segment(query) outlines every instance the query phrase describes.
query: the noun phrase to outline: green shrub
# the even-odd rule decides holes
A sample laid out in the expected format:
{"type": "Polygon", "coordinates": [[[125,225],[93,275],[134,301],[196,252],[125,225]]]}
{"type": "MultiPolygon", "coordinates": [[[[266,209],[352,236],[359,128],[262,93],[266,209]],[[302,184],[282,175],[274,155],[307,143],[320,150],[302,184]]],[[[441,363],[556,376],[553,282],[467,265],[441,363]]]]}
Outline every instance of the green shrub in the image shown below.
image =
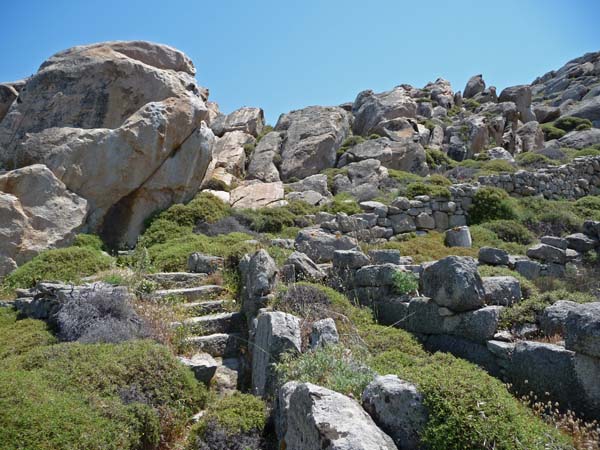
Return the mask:
{"type": "Polygon", "coordinates": [[[475,194],[473,198],[473,204],[469,212],[469,219],[471,224],[477,224],[494,220],[505,219],[509,220],[517,218],[516,207],[515,203],[504,190],[492,187],[481,187],[475,194]]]}
{"type": "Polygon", "coordinates": [[[330,169],[325,169],[322,173],[327,176],[327,182],[328,190],[333,193],[334,179],[337,175],[347,175],[349,169],[345,168],[328,168],[330,169]]]}
{"type": "Polygon", "coordinates": [[[172,206],[158,215],[158,219],[163,219],[181,226],[193,226],[200,222],[206,222],[213,223],[225,217],[230,214],[230,207],[221,200],[210,193],[202,192],[195,197],[195,198],[185,205],[181,204],[177,204],[172,206]]]}
{"type": "Polygon", "coordinates": [[[285,207],[276,207],[272,208],[246,209],[235,213],[235,216],[243,223],[247,224],[251,230],[258,232],[276,233],[281,231],[284,228],[294,226],[294,220],[296,216],[288,209],[285,207]]]}
{"type": "Polygon", "coordinates": [[[330,203],[323,208],[324,211],[334,214],[341,213],[345,213],[349,215],[361,213],[362,211],[356,199],[349,194],[345,193],[341,193],[334,196],[331,203],[330,203]]]}
{"type": "Polygon", "coordinates": [[[584,218],[579,216],[575,210],[573,202],[548,200],[540,197],[526,197],[518,200],[521,222],[538,235],[552,234],[553,235],[561,235],[564,233],[571,233],[580,231],[584,218]]]}
{"type": "Polygon", "coordinates": [[[433,174],[426,178],[427,183],[434,185],[441,186],[452,186],[452,182],[449,179],[442,175],[438,174],[433,174]]]}
{"type": "Polygon", "coordinates": [[[165,444],[183,432],[189,416],[204,405],[206,394],[204,387],[196,381],[191,371],[180,364],[167,348],[148,341],[133,341],[122,344],[61,344],[39,347],[0,362],[0,378],[3,388],[0,392],[0,440],[7,449],[37,448],[51,450],[84,449],[156,449],[161,441],[165,444]]]}
{"type": "Polygon", "coordinates": [[[521,254],[526,252],[527,248],[525,245],[511,242],[507,242],[499,238],[495,232],[481,225],[471,225],[470,230],[474,249],[475,248],[480,248],[485,246],[499,248],[513,254],[521,254]]]}
{"type": "Polygon", "coordinates": [[[195,428],[195,432],[200,436],[204,435],[207,425],[214,423],[230,434],[248,433],[254,431],[261,432],[265,426],[267,417],[267,408],[265,402],[261,399],[253,395],[241,393],[237,391],[230,395],[224,396],[211,403],[210,407],[195,428]]]}
{"type": "Polygon", "coordinates": [[[425,195],[429,196],[433,198],[450,198],[451,194],[449,190],[446,186],[441,186],[433,184],[429,184],[422,182],[416,182],[410,183],[407,187],[406,194],[408,198],[413,198],[417,196],[425,195]]]}
{"type": "Polygon", "coordinates": [[[546,123],[541,125],[541,128],[544,134],[544,137],[546,141],[557,139],[559,139],[565,135],[566,135],[566,131],[556,127],[551,123],[546,123]]]}
{"type": "Polygon", "coordinates": [[[74,246],[69,248],[46,250],[28,262],[19,267],[5,278],[4,285],[13,288],[31,288],[39,281],[54,281],[75,282],[82,278],[110,268],[113,262],[111,257],[91,247],[86,246],[80,247],[74,246]]]}
{"type": "Polygon", "coordinates": [[[358,348],[350,352],[343,346],[328,346],[311,352],[307,352],[299,356],[291,354],[284,355],[281,362],[277,365],[277,371],[283,382],[294,380],[302,382],[308,382],[319,385],[346,395],[351,394],[356,398],[360,398],[365,387],[373,380],[374,372],[363,363],[366,357],[358,348]]]}
{"type": "Polygon", "coordinates": [[[509,162],[505,160],[501,159],[492,160],[483,162],[480,167],[482,171],[482,175],[493,173],[512,173],[516,171],[515,167],[509,162]]]}
{"type": "Polygon", "coordinates": [[[351,135],[344,140],[339,150],[338,151],[339,154],[341,154],[348,150],[348,149],[365,141],[365,139],[361,136],[355,135],[351,135]]]}
{"type": "Polygon", "coordinates": [[[516,159],[519,165],[527,167],[530,166],[541,166],[556,165],[557,162],[540,153],[526,152],[517,155],[516,159]]]}
{"type": "Polygon", "coordinates": [[[600,145],[596,144],[596,145],[578,150],[572,150],[572,152],[569,148],[571,158],[588,157],[593,157],[600,156],[600,145]]]}
{"type": "Polygon", "coordinates": [[[444,235],[436,231],[432,231],[424,235],[410,238],[404,241],[391,241],[378,246],[378,248],[391,249],[397,249],[404,255],[410,255],[413,259],[415,263],[419,264],[423,262],[437,260],[451,255],[464,256],[471,256],[476,257],[478,252],[477,248],[450,247],[446,247],[444,243],[444,235]]]}
{"type": "Polygon", "coordinates": [[[231,190],[230,186],[225,183],[226,182],[220,179],[212,178],[205,184],[203,188],[206,189],[218,191],[223,191],[228,192],[231,190]]]}
{"type": "Polygon", "coordinates": [[[575,201],[574,205],[574,209],[579,216],[585,219],[597,219],[600,214],[600,196],[585,196],[575,201]]]}
{"type": "Polygon", "coordinates": [[[572,131],[576,129],[579,131],[592,128],[592,123],[590,120],[577,117],[569,116],[564,116],[554,121],[554,126],[566,132],[572,131]]]}
{"type": "Polygon", "coordinates": [[[103,242],[98,236],[90,234],[77,234],[74,240],[73,246],[80,247],[87,247],[98,250],[103,250],[103,242]]]}
{"type": "Polygon", "coordinates": [[[533,413],[511,395],[502,383],[474,365],[448,354],[438,353],[424,359],[419,363],[405,364],[406,355],[393,349],[373,357],[372,366],[380,374],[396,374],[402,379],[415,383],[424,397],[424,401],[429,413],[429,419],[421,437],[422,444],[432,450],[492,449],[497,450],[563,448],[569,448],[568,440],[558,432],[533,416],[533,413]]]}
{"type": "Polygon", "coordinates": [[[273,126],[269,125],[265,125],[259,134],[256,139],[256,144],[261,141],[263,137],[274,130],[273,126]]]}
{"type": "Polygon", "coordinates": [[[472,111],[476,109],[480,106],[480,103],[477,101],[471,98],[467,98],[469,99],[464,99],[463,104],[465,108],[472,111]]]}
{"type": "Polygon", "coordinates": [[[441,168],[445,170],[456,166],[456,162],[447,156],[447,154],[439,150],[435,149],[427,148],[426,151],[426,162],[429,167],[433,169],[441,168]]]}
{"type": "Polygon", "coordinates": [[[0,361],[10,356],[19,355],[37,347],[49,345],[56,343],[56,339],[53,334],[49,331],[46,323],[42,321],[30,319],[17,320],[17,313],[10,308],[0,307],[0,361]]]}
{"type": "Polygon", "coordinates": [[[493,231],[500,239],[506,242],[512,242],[525,245],[532,243],[535,237],[524,225],[514,220],[495,220],[489,222],[483,223],[482,226],[489,230],[493,231]]]}
{"type": "Polygon", "coordinates": [[[252,155],[255,150],[256,146],[256,144],[254,143],[245,143],[243,147],[246,158],[249,159],[252,155]]]}
{"type": "Polygon", "coordinates": [[[416,276],[411,272],[398,271],[393,274],[393,288],[394,292],[400,295],[411,294],[416,292],[418,288],[418,280],[416,276]]]}
{"type": "Polygon", "coordinates": [[[154,245],[162,244],[170,240],[180,238],[192,234],[192,227],[179,225],[178,224],[164,218],[158,218],[152,222],[150,226],[146,229],[142,236],[138,239],[137,247],[144,247],[148,248],[154,245]]]}
{"type": "Polygon", "coordinates": [[[195,252],[207,253],[211,255],[224,257],[228,260],[228,264],[234,264],[246,253],[256,249],[256,245],[244,242],[253,239],[252,236],[242,233],[232,233],[211,237],[193,234],[179,238],[173,239],[161,244],[154,245],[148,248],[151,263],[155,270],[160,271],[185,271],[187,267],[187,260],[190,255],[195,252]]]}

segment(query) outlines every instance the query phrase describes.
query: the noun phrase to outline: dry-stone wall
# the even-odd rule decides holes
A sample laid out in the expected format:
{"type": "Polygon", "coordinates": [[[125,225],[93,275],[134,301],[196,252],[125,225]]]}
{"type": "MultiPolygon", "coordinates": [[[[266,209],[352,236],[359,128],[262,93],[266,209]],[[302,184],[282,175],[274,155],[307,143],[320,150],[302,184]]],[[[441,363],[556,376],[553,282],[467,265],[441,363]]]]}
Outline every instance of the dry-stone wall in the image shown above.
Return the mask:
{"type": "Polygon", "coordinates": [[[512,196],[523,196],[542,195],[548,199],[565,199],[574,200],[587,195],[600,195],[600,156],[574,159],[571,163],[555,167],[550,167],[536,171],[518,171],[514,173],[506,173],[479,177],[479,184],[497,187],[504,189],[512,196]]]}

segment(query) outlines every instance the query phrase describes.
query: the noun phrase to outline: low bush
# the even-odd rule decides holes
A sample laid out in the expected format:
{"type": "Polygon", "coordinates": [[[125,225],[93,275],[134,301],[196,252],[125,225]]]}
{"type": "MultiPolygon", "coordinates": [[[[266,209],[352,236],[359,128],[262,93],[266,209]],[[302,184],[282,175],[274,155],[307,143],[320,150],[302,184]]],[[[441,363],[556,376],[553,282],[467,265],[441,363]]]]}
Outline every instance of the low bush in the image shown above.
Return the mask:
{"type": "Polygon", "coordinates": [[[480,164],[480,175],[483,175],[499,173],[512,173],[516,171],[515,167],[508,161],[501,159],[496,159],[494,160],[485,161],[480,164]]]}
{"type": "Polygon", "coordinates": [[[69,299],[61,305],[56,318],[60,338],[65,341],[78,341],[84,343],[116,343],[128,340],[144,338],[149,336],[149,331],[134,311],[130,297],[124,289],[115,289],[110,292],[104,291],[95,291],[86,296],[80,296],[69,299]]]}
{"type": "Polygon", "coordinates": [[[438,174],[433,174],[426,178],[427,183],[438,186],[446,186],[444,187],[452,186],[453,183],[449,179],[442,175],[438,174]]]}
{"type": "Polygon", "coordinates": [[[253,231],[263,233],[261,232],[275,233],[279,232],[284,228],[294,226],[295,215],[285,207],[276,207],[274,208],[246,209],[235,213],[235,217],[243,224],[247,226],[253,231]]]}
{"type": "Polygon", "coordinates": [[[449,190],[446,186],[442,186],[434,184],[429,184],[426,182],[415,182],[409,184],[406,190],[406,194],[408,198],[413,198],[417,196],[425,195],[429,196],[433,198],[450,198],[451,194],[449,190]]]}
{"type": "Polygon", "coordinates": [[[338,175],[347,175],[349,169],[345,168],[328,168],[330,169],[325,169],[322,173],[327,176],[327,182],[328,190],[333,193],[334,181],[335,177],[338,175]]]}
{"type": "Polygon", "coordinates": [[[579,216],[574,209],[574,202],[546,200],[540,197],[527,197],[518,199],[520,220],[526,227],[538,235],[555,235],[559,236],[565,233],[571,233],[580,231],[584,218],[579,216]]]}
{"type": "Polygon", "coordinates": [[[412,272],[396,271],[393,276],[393,289],[395,293],[400,295],[413,294],[417,292],[418,286],[418,278],[412,272]]]}
{"type": "Polygon", "coordinates": [[[394,169],[388,169],[388,173],[389,177],[401,185],[405,186],[411,183],[419,182],[423,182],[423,177],[412,173],[394,169]]]}
{"type": "Polygon", "coordinates": [[[75,236],[73,246],[82,247],[87,247],[98,250],[103,250],[103,242],[98,236],[90,234],[79,234],[75,236]]]}
{"type": "Polygon", "coordinates": [[[341,213],[345,213],[349,215],[361,213],[362,211],[357,201],[354,197],[349,194],[345,193],[341,193],[334,196],[331,203],[330,203],[323,208],[323,211],[328,212],[334,214],[341,213]]]}
{"type": "Polygon", "coordinates": [[[478,224],[499,219],[506,220],[514,219],[518,217],[516,210],[517,205],[508,195],[504,190],[492,187],[481,187],[475,194],[473,198],[473,204],[469,212],[469,219],[471,224],[478,224]]]}
{"type": "Polygon", "coordinates": [[[31,288],[39,281],[53,281],[76,282],[82,278],[110,268],[113,263],[113,258],[91,246],[74,246],[66,248],[47,250],[41,253],[28,262],[19,267],[5,278],[3,284],[10,288],[31,288]]]}
{"type": "Polygon", "coordinates": [[[592,124],[590,120],[577,117],[569,116],[564,116],[554,121],[554,126],[566,132],[569,132],[575,130],[580,131],[592,128],[592,124]]]}
{"type": "Polygon", "coordinates": [[[544,155],[539,153],[530,152],[526,152],[517,155],[515,159],[519,165],[525,167],[529,168],[536,167],[543,167],[551,165],[556,165],[559,163],[551,159],[544,155]]]}
{"type": "Polygon", "coordinates": [[[566,131],[555,126],[551,123],[545,123],[540,126],[543,132],[545,140],[547,141],[551,140],[558,139],[566,135],[566,131]]]}
{"type": "Polygon", "coordinates": [[[172,441],[182,435],[189,417],[204,405],[206,394],[203,385],[197,383],[191,371],[182,366],[167,348],[147,341],[134,341],[121,344],[87,344],[71,343],[43,346],[0,361],[0,424],[0,441],[7,450],[30,448],[60,450],[82,449],[91,450],[122,449],[131,450],[167,448],[172,441]]]}
{"type": "Polygon", "coordinates": [[[172,206],[158,215],[156,219],[162,219],[181,226],[193,226],[200,222],[206,222],[213,223],[230,214],[231,208],[221,200],[210,193],[202,192],[187,204],[177,204],[172,206]]]}
{"type": "Polygon", "coordinates": [[[428,166],[432,169],[438,169],[447,170],[451,168],[456,166],[456,162],[447,156],[448,155],[440,150],[428,148],[426,150],[426,162],[428,166]]]}
{"type": "Polygon", "coordinates": [[[17,320],[17,313],[12,308],[0,307],[0,361],[10,356],[19,355],[28,351],[34,348],[53,344],[57,341],[55,337],[48,328],[45,322],[37,320],[29,319],[17,320]]]}
{"type": "Polygon", "coordinates": [[[503,240],[493,231],[481,225],[470,225],[470,231],[474,248],[487,247],[492,247],[499,248],[513,254],[521,254],[526,252],[527,248],[525,245],[512,242],[508,242],[503,240]]]}
{"type": "Polygon", "coordinates": [[[502,241],[515,243],[525,245],[530,244],[534,241],[535,237],[532,232],[528,230],[525,226],[515,220],[495,220],[483,223],[481,226],[495,233],[502,241]]]}
{"type": "Polygon", "coordinates": [[[261,436],[266,423],[267,415],[266,404],[259,398],[252,395],[235,392],[234,394],[216,399],[202,418],[193,428],[189,439],[191,443],[189,450],[257,450],[263,446],[261,436]]]}

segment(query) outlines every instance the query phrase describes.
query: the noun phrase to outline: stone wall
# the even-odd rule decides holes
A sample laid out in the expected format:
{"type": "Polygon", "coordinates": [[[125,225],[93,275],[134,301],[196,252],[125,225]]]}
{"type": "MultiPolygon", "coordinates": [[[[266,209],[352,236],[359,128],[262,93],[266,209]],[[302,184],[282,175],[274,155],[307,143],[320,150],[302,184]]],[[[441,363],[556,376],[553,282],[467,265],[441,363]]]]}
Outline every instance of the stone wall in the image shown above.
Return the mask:
{"type": "Polygon", "coordinates": [[[510,195],[519,197],[541,195],[548,199],[562,199],[575,200],[587,195],[600,195],[600,156],[579,158],[568,164],[532,171],[518,171],[514,173],[506,173],[479,177],[479,184],[484,185],[498,187],[506,190],[510,195]]]}

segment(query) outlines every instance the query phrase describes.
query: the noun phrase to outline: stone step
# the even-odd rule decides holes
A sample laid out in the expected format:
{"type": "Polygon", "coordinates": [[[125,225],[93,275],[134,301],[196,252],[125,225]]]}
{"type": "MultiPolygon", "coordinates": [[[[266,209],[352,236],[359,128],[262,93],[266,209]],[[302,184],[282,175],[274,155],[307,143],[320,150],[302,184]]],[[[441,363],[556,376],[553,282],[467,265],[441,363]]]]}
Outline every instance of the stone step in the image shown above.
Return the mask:
{"type": "Polygon", "coordinates": [[[209,275],[202,273],[174,272],[161,272],[159,273],[149,274],[144,277],[147,279],[156,282],[162,287],[167,288],[178,288],[189,287],[201,283],[209,275]]]}
{"type": "Polygon", "coordinates": [[[228,333],[240,331],[243,321],[243,317],[241,313],[237,312],[226,312],[187,318],[177,325],[182,325],[192,330],[193,333],[203,335],[217,333],[228,333]]]}
{"type": "Polygon", "coordinates": [[[183,303],[181,306],[188,312],[192,314],[198,315],[215,314],[213,313],[227,312],[226,307],[227,304],[233,302],[232,300],[219,299],[219,300],[206,301],[194,302],[183,303]]]}
{"type": "Polygon", "coordinates": [[[215,333],[210,335],[200,336],[194,336],[186,338],[184,342],[189,345],[195,350],[207,353],[214,357],[234,357],[239,355],[240,347],[243,342],[241,333],[215,333]]]}
{"type": "Polygon", "coordinates": [[[184,297],[189,302],[203,300],[207,300],[216,295],[221,294],[224,290],[223,286],[215,285],[205,285],[196,287],[158,290],[154,292],[154,298],[164,298],[170,296],[184,297]]]}

